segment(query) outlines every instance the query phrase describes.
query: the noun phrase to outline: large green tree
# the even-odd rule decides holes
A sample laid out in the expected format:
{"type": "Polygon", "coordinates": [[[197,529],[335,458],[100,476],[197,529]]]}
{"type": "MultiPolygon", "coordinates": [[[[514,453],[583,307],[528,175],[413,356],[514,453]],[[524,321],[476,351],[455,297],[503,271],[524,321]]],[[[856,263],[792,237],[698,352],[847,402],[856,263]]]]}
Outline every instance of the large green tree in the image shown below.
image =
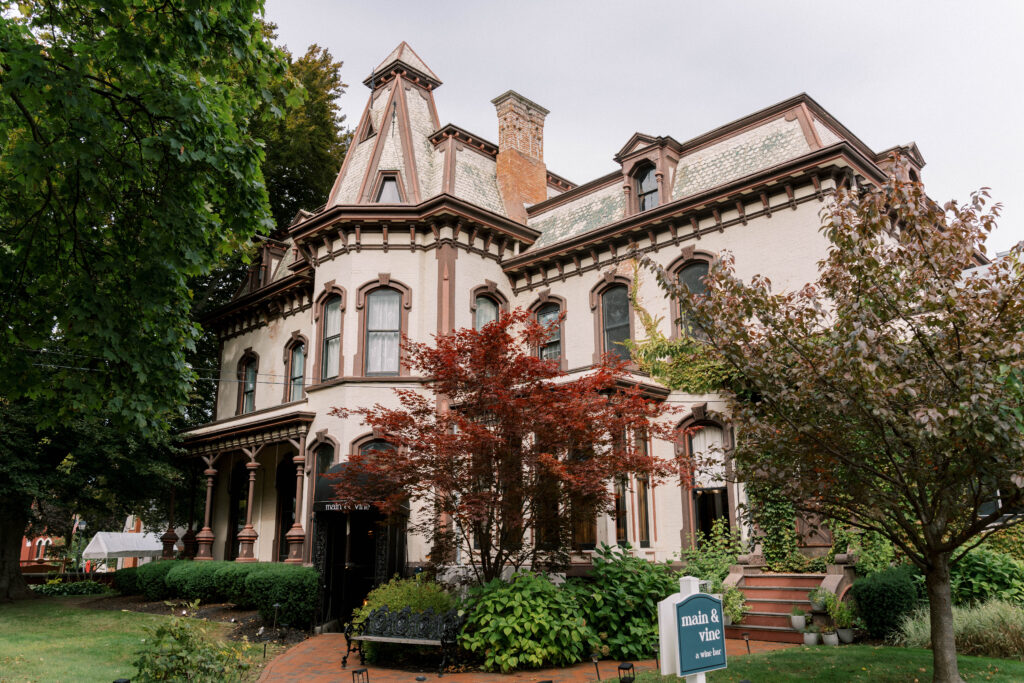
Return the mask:
{"type": "Polygon", "coordinates": [[[134,444],[163,440],[172,418],[186,401],[194,373],[185,360],[199,332],[191,317],[189,278],[201,275],[260,231],[273,227],[260,167],[264,151],[250,129],[252,113],[288,90],[287,60],[265,39],[261,2],[253,0],[137,0],[68,2],[40,0],[0,4],[0,283],[0,384],[5,424],[24,439],[5,438],[0,471],[0,601],[26,592],[17,567],[18,547],[34,496],[77,480],[77,490],[131,480],[136,462],[126,469],[117,458],[138,453],[134,444]],[[113,434],[100,440],[124,444],[118,450],[89,448],[87,457],[60,457],[57,467],[39,467],[35,450],[76,425],[113,434]]]}
{"type": "Polygon", "coordinates": [[[325,202],[349,145],[351,133],[344,125],[345,115],[341,113],[337,100],[345,92],[346,84],[342,82],[340,71],[343,63],[335,60],[327,49],[314,44],[309,47],[304,55],[296,59],[284,49],[289,60],[288,73],[306,91],[302,103],[286,109],[283,102],[274,102],[266,107],[285,111],[281,117],[262,115],[255,120],[253,135],[263,141],[266,155],[263,168],[272,214],[278,229],[287,227],[300,209],[314,210],[325,202]]]}
{"type": "Polygon", "coordinates": [[[724,254],[705,279],[707,294],[691,292],[660,270],[660,282],[678,302],[709,358],[723,366],[724,388],[739,437],[735,453],[738,478],[772,490],[801,509],[887,536],[924,573],[929,597],[935,681],[959,681],[952,625],[949,567],[992,530],[1019,521],[1013,514],[1024,500],[1024,426],[1021,421],[1018,378],[1024,368],[1024,263],[1021,248],[985,267],[968,270],[995,224],[999,206],[988,207],[986,193],[975,194],[969,204],[938,206],[926,196],[921,185],[892,179],[883,187],[868,193],[839,192],[826,212],[822,230],[832,246],[819,267],[818,280],[795,291],[775,292],[768,277],[737,278],[730,255],[724,254]]]}

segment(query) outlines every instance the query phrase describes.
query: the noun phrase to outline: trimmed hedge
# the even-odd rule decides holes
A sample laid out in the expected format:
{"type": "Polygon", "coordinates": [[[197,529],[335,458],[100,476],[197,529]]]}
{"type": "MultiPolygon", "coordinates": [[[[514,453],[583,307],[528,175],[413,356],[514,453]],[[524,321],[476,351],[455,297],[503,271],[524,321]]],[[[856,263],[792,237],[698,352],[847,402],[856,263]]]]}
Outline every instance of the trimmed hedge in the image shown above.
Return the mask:
{"type": "Polygon", "coordinates": [[[899,628],[905,617],[914,611],[919,603],[915,568],[910,565],[900,565],[855,581],[850,590],[859,614],[871,638],[885,638],[899,628]]]}
{"type": "MultiPolygon", "coordinates": [[[[227,602],[234,604],[237,608],[246,609],[252,609],[257,607],[255,599],[246,590],[246,580],[250,574],[264,570],[275,565],[267,563],[247,563],[225,562],[218,563],[214,577],[214,581],[217,593],[227,602]]],[[[209,562],[205,564],[215,564],[209,562]]]]}
{"type": "Polygon", "coordinates": [[[277,623],[299,628],[304,628],[311,625],[315,616],[318,587],[318,575],[315,569],[296,565],[274,564],[267,564],[264,569],[250,572],[245,581],[246,590],[265,622],[270,623],[275,619],[274,603],[280,603],[280,608],[277,614],[277,623]]]}
{"type": "Polygon", "coordinates": [[[215,580],[215,573],[226,565],[235,563],[219,561],[184,561],[179,563],[168,572],[165,578],[168,588],[174,596],[191,601],[197,600],[201,603],[221,602],[227,598],[218,590],[215,580]]]}
{"type": "Polygon", "coordinates": [[[138,595],[141,591],[138,581],[138,567],[131,567],[118,570],[114,573],[113,580],[113,587],[120,593],[124,595],[138,595]]]}
{"type": "Polygon", "coordinates": [[[167,560],[151,562],[138,567],[137,576],[138,588],[144,597],[150,601],[164,600],[171,597],[175,597],[165,581],[167,574],[175,567],[182,563],[182,561],[167,560]]]}

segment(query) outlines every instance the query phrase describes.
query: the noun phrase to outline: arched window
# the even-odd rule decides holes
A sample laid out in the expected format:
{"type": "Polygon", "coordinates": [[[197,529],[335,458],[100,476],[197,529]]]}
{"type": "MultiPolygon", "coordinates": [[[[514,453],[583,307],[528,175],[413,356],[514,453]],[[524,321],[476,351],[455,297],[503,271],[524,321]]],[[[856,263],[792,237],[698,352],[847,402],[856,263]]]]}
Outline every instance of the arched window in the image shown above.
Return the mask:
{"type": "Polygon", "coordinates": [[[249,349],[247,349],[239,363],[237,376],[239,381],[239,393],[237,414],[245,414],[254,411],[258,371],[258,356],[249,349]]]}
{"type": "Polygon", "coordinates": [[[332,294],[324,300],[322,311],[321,381],[337,377],[340,373],[341,353],[342,299],[340,294],[332,294]]]}
{"type": "Polygon", "coordinates": [[[298,401],[302,399],[304,394],[304,377],[306,357],[306,347],[304,342],[297,338],[287,347],[287,371],[288,383],[286,389],[285,401],[298,401]]]}
{"type": "Polygon", "coordinates": [[[655,166],[649,165],[641,168],[634,174],[637,199],[638,212],[642,212],[657,206],[659,202],[659,194],[655,166]]]}
{"type": "Polygon", "coordinates": [[[397,450],[393,443],[380,439],[374,439],[359,445],[358,447],[360,455],[366,455],[373,452],[392,451],[397,450]]]}
{"type": "Polygon", "coordinates": [[[333,445],[329,443],[324,443],[316,448],[314,452],[315,466],[315,473],[316,479],[326,473],[333,463],[335,454],[335,450],[333,445]]]}
{"type": "Polygon", "coordinates": [[[474,329],[481,330],[485,325],[498,320],[499,304],[493,297],[485,295],[479,295],[475,297],[474,306],[474,329]]]}
{"type": "Polygon", "coordinates": [[[688,437],[688,447],[692,458],[703,464],[694,480],[693,498],[694,530],[703,533],[706,538],[710,536],[713,523],[718,519],[724,519],[727,525],[730,521],[730,506],[724,462],[725,434],[722,426],[711,423],[704,423],[701,428],[688,437]]]}
{"type": "Polygon", "coordinates": [[[40,538],[36,542],[36,548],[35,559],[43,559],[44,555],[44,551],[45,547],[44,540],[40,538]]]}
{"type": "Polygon", "coordinates": [[[366,375],[395,375],[399,373],[400,365],[401,303],[401,293],[391,288],[381,288],[369,293],[366,298],[366,375]]]}
{"type": "MultiPolygon", "coordinates": [[[[709,263],[705,261],[691,261],[677,271],[677,280],[679,285],[694,294],[702,296],[706,293],[707,288],[704,279],[709,271],[709,263]]],[[[679,323],[680,331],[690,336],[698,336],[700,332],[690,320],[680,310],[680,318],[679,323]]]]}
{"type": "Polygon", "coordinates": [[[561,330],[560,317],[561,311],[558,303],[553,302],[542,305],[536,312],[536,317],[539,324],[548,328],[548,334],[547,341],[539,346],[538,353],[539,357],[545,360],[558,360],[561,356],[561,330]]]}
{"type": "Polygon", "coordinates": [[[629,360],[629,352],[624,344],[630,337],[630,325],[628,287],[623,284],[616,284],[606,289],[601,296],[602,336],[603,347],[602,352],[612,354],[623,360],[629,360]]]}

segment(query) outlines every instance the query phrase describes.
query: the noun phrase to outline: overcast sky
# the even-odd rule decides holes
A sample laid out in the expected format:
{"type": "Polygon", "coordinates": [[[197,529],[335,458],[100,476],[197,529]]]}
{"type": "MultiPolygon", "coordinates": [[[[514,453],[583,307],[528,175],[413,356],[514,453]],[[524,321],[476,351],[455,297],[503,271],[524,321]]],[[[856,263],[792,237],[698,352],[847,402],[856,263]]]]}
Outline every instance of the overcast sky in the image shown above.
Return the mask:
{"type": "Polygon", "coordinates": [[[915,140],[928,164],[921,175],[933,199],[966,201],[971,191],[986,185],[1004,206],[1000,227],[989,242],[990,255],[1024,239],[1024,2],[863,1],[859,2],[575,2],[516,0],[501,2],[267,0],[267,18],[279,25],[279,40],[297,54],[316,42],[345,63],[341,74],[349,87],[340,104],[354,127],[370,93],[361,83],[398,43],[405,39],[444,83],[434,95],[442,125],[449,122],[496,142],[498,129],[491,99],[511,88],[551,110],[545,125],[545,161],[549,169],[581,184],[615,169],[612,157],[636,130],[683,141],[804,91],[876,151],[915,140]]]}

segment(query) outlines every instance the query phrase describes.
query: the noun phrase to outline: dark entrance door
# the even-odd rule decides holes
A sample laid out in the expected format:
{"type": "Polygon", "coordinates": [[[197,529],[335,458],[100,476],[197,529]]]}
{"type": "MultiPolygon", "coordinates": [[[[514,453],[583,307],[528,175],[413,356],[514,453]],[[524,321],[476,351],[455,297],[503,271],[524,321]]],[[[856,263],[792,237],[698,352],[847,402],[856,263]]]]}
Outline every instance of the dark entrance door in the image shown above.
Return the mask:
{"type": "MultiPolygon", "coordinates": [[[[314,563],[321,576],[321,624],[337,619],[343,624],[350,618],[352,610],[360,605],[372,588],[398,574],[403,576],[405,567],[406,533],[406,519],[388,520],[376,509],[350,509],[340,503],[321,500],[319,485],[314,510],[314,563]]],[[[336,465],[329,472],[343,466],[336,465]]]]}

